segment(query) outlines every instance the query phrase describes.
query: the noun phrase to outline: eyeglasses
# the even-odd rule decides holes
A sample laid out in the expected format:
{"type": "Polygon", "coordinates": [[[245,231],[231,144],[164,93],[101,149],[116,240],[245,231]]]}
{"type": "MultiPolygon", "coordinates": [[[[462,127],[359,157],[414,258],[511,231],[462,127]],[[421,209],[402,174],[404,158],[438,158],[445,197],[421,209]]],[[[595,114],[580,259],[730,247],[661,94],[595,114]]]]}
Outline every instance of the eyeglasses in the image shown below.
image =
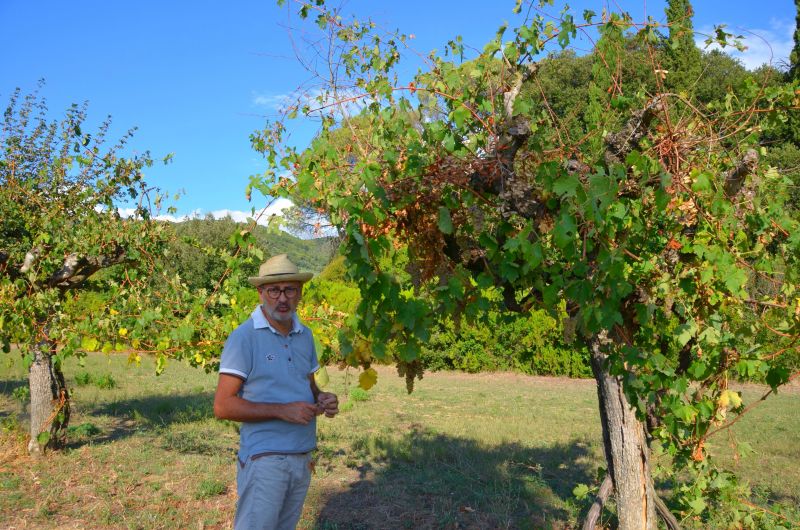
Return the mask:
{"type": "Polygon", "coordinates": [[[286,296],[287,299],[291,300],[297,297],[300,291],[299,287],[289,286],[281,288],[274,286],[261,289],[266,292],[269,298],[275,300],[279,299],[282,294],[286,296]]]}

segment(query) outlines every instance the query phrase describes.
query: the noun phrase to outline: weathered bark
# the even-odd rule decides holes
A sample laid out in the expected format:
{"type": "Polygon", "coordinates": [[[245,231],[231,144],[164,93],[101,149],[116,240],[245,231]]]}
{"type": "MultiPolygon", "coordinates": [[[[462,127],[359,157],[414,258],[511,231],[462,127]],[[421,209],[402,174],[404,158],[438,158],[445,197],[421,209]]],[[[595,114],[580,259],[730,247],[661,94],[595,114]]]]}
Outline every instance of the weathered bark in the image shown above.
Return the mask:
{"type": "Polygon", "coordinates": [[[34,358],[29,370],[30,404],[30,439],[27,451],[33,455],[41,455],[47,447],[53,447],[59,442],[68,424],[70,411],[69,404],[69,396],[63,374],[59,366],[54,365],[52,358],[54,351],[54,344],[49,341],[40,341],[33,349],[34,358]],[[40,435],[46,431],[49,435],[44,443],[40,443],[40,435]]]}
{"type": "Polygon", "coordinates": [[[52,275],[47,281],[48,287],[58,287],[62,289],[73,289],[79,287],[91,276],[99,270],[118,264],[125,262],[127,259],[127,254],[124,247],[117,245],[106,253],[98,256],[80,256],[74,253],[65,257],[61,268],[52,275]]]}
{"type": "Polygon", "coordinates": [[[746,178],[749,174],[753,173],[757,165],[759,158],[758,152],[753,149],[749,149],[745,153],[742,158],[733,169],[726,173],[724,187],[725,192],[728,197],[733,197],[739,193],[744,185],[746,178]]]}
{"type": "Polygon", "coordinates": [[[606,144],[605,161],[609,167],[615,164],[623,164],[628,154],[633,150],[638,148],[641,141],[645,136],[650,126],[659,113],[664,112],[664,101],[666,96],[662,95],[654,98],[642,109],[633,112],[631,117],[625,125],[618,132],[607,135],[605,142],[606,144]]]}
{"type": "Polygon", "coordinates": [[[669,530],[681,530],[681,526],[677,519],[672,513],[661,498],[657,494],[655,498],[656,502],[656,510],[659,516],[669,530]]]}
{"type": "MultiPolygon", "coordinates": [[[[607,474],[600,486],[596,497],[592,505],[589,510],[582,526],[582,530],[595,530],[603,510],[605,504],[613,491],[613,481],[610,474],[607,474]]],[[[657,514],[665,524],[669,530],[680,530],[680,524],[660,497],[656,494],[655,498],[657,514]]]]}
{"type": "Polygon", "coordinates": [[[41,253],[41,248],[37,247],[34,247],[26,253],[23,263],[19,270],[19,272],[24,274],[29,272],[37,262],[41,253]]]}
{"type": "Polygon", "coordinates": [[[597,495],[586,517],[582,526],[582,530],[595,530],[605,503],[613,491],[613,481],[610,474],[607,474],[600,487],[597,495]]]}
{"type": "MultiPolygon", "coordinates": [[[[99,270],[129,261],[128,255],[124,247],[116,245],[104,254],[93,256],[85,256],[74,253],[66,255],[61,267],[49,277],[42,278],[34,282],[34,288],[41,289],[56,287],[62,290],[75,289],[80,287],[90,277],[99,270]]],[[[6,250],[0,250],[0,264],[3,268],[3,273],[14,279],[27,274],[32,271],[42,255],[48,250],[40,247],[34,247],[26,253],[22,265],[15,265],[10,261],[11,256],[6,250]]]]}
{"type": "Polygon", "coordinates": [[[605,453],[609,473],[613,482],[620,530],[653,530],[657,529],[656,508],[656,497],[652,481],[649,464],[649,451],[642,423],[636,417],[635,412],[624,395],[620,379],[609,374],[605,363],[606,357],[602,348],[602,340],[598,337],[593,340],[591,346],[591,365],[596,379],[605,453]]]}

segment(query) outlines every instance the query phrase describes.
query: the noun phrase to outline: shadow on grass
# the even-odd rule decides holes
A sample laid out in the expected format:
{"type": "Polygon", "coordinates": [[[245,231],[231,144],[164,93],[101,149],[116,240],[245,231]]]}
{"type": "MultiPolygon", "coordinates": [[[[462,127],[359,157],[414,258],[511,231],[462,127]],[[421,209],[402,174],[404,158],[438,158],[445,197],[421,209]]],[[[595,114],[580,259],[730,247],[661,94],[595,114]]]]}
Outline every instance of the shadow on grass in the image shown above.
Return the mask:
{"type": "Polygon", "coordinates": [[[10,380],[4,380],[0,381],[0,395],[13,396],[14,391],[19,388],[28,386],[28,382],[27,379],[14,379],[10,380]]]}
{"type": "Polygon", "coordinates": [[[66,447],[74,449],[87,444],[110,443],[143,432],[156,432],[164,445],[179,452],[188,453],[212,454],[218,450],[218,445],[207,439],[202,432],[195,429],[187,429],[187,432],[173,432],[168,427],[178,424],[190,424],[207,420],[213,418],[213,394],[209,392],[186,394],[174,394],[114,401],[105,404],[87,412],[88,419],[111,416],[110,426],[104,428],[102,434],[89,436],[78,436],[68,442],[66,447]]]}
{"type": "Polygon", "coordinates": [[[365,438],[365,463],[357,467],[359,478],[348,485],[321,494],[323,505],[319,512],[316,528],[325,529],[412,528],[566,528],[573,524],[577,511],[572,490],[577,483],[593,483],[597,463],[588,445],[579,441],[539,448],[526,447],[516,443],[487,446],[474,441],[415,429],[401,437],[365,438]]]}
{"type": "Polygon", "coordinates": [[[27,408],[28,400],[27,395],[28,381],[25,379],[8,379],[4,380],[0,380],[0,408],[0,425],[7,425],[8,422],[16,423],[21,418],[27,418],[27,408]],[[24,390],[24,398],[20,398],[17,394],[21,389],[24,390]]]}
{"type": "Polygon", "coordinates": [[[139,398],[120,400],[104,404],[91,411],[90,415],[105,415],[119,417],[129,417],[143,423],[164,426],[176,423],[184,423],[204,420],[213,418],[213,394],[209,392],[198,393],[158,395],[139,398]]]}

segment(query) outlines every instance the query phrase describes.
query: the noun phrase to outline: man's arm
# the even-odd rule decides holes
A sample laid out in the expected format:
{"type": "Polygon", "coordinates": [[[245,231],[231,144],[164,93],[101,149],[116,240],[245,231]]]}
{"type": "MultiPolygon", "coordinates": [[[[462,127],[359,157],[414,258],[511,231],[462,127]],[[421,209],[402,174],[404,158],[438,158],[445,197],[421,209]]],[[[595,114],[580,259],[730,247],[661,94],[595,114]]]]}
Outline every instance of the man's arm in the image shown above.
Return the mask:
{"type": "Polygon", "coordinates": [[[284,404],[270,403],[257,403],[243,399],[238,394],[243,383],[242,379],[232,375],[220,373],[214,401],[214,413],[217,418],[243,422],[255,422],[276,419],[299,424],[307,424],[313,419],[317,412],[317,406],[313,404],[304,402],[293,402],[284,404]]]}
{"type": "Polygon", "coordinates": [[[314,375],[312,372],[308,377],[311,390],[315,400],[322,410],[321,411],[328,417],[334,417],[338,412],[338,398],[335,394],[328,392],[323,392],[317,387],[314,375]]]}

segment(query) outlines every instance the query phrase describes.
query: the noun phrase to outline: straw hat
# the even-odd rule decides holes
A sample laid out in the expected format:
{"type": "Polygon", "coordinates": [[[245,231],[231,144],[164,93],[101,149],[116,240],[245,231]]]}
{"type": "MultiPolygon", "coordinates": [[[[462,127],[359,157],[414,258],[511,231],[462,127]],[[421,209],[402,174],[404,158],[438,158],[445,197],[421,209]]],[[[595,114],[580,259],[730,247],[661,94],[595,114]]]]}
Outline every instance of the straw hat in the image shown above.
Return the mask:
{"type": "Polygon", "coordinates": [[[313,277],[313,273],[307,272],[301,273],[296,265],[289,260],[286,254],[280,254],[270,258],[260,266],[258,276],[248,278],[248,282],[256,287],[267,284],[293,281],[306,282],[313,277]]]}

